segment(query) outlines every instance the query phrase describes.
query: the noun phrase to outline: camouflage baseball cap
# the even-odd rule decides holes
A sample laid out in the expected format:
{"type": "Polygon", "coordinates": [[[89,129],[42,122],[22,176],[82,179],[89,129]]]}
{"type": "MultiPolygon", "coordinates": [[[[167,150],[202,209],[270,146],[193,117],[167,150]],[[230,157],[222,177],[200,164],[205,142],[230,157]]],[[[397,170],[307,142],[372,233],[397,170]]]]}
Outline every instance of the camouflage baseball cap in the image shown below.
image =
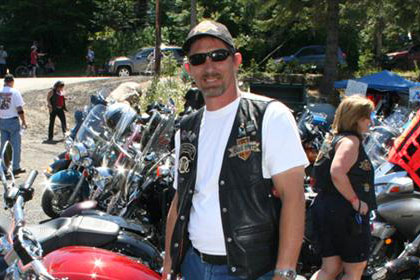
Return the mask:
{"type": "Polygon", "coordinates": [[[189,50],[192,43],[198,38],[204,36],[211,36],[219,39],[223,41],[228,45],[234,50],[235,50],[234,44],[232,36],[225,25],[214,21],[206,20],[201,22],[192,29],[189,33],[186,40],[183,45],[183,50],[187,53],[189,50]]]}

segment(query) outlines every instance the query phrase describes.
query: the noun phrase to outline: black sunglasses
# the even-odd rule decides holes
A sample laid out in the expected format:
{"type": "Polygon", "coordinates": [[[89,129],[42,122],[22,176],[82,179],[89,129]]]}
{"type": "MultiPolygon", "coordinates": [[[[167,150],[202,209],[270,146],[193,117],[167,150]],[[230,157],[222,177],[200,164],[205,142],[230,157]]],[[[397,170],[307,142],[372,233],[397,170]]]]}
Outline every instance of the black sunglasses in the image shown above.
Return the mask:
{"type": "Polygon", "coordinates": [[[212,61],[217,62],[223,61],[227,59],[227,57],[232,54],[229,50],[225,49],[219,49],[206,53],[200,53],[194,54],[188,57],[189,63],[194,66],[197,66],[202,64],[205,63],[207,57],[209,57],[212,61]]]}

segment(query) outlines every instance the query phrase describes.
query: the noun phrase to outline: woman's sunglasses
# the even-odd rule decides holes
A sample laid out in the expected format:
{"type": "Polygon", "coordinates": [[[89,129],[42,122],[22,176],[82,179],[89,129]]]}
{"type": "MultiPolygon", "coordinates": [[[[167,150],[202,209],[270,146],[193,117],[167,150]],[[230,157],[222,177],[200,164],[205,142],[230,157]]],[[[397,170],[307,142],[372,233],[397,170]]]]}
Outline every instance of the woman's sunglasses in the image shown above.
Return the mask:
{"type": "Polygon", "coordinates": [[[207,57],[209,57],[212,61],[217,62],[223,61],[227,59],[227,57],[232,54],[229,50],[225,49],[219,49],[206,53],[200,53],[194,54],[188,57],[189,63],[194,66],[197,66],[202,64],[205,63],[207,57]]]}

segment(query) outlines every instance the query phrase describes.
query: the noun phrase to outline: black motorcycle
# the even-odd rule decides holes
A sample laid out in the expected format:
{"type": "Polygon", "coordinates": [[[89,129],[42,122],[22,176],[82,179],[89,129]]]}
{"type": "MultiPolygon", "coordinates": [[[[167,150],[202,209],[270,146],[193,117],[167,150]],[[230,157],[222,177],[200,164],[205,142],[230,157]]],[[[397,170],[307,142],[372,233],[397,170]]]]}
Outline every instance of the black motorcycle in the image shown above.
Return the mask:
{"type": "MultiPolygon", "coordinates": [[[[13,251],[19,249],[10,238],[20,230],[24,231],[23,234],[29,238],[22,246],[31,246],[30,241],[34,240],[41,245],[42,251],[36,252],[43,256],[60,248],[77,245],[82,246],[96,247],[121,253],[137,259],[157,271],[161,268],[162,258],[159,251],[143,237],[149,235],[149,230],[141,225],[129,222],[120,217],[115,217],[99,212],[90,213],[85,216],[63,217],[47,221],[41,224],[27,225],[24,219],[24,204],[33,198],[34,190],[31,186],[37,175],[37,171],[32,171],[24,184],[16,186],[12,172],[10,174],[11,180],[7,180],[3,168],[0,168],[0,175],[4,190],[4,198],[6,209],[13,209],[13,223],[5,217],[0,217],[0,255],[4,256],[4,260],[0,258],[0,266],[5,267],[12,265],[13,251]]],[[[13,151],[10,143],[6,142],[3,149],[0,163],[4,165],[10,173],[12,165],[13,151]]]]}

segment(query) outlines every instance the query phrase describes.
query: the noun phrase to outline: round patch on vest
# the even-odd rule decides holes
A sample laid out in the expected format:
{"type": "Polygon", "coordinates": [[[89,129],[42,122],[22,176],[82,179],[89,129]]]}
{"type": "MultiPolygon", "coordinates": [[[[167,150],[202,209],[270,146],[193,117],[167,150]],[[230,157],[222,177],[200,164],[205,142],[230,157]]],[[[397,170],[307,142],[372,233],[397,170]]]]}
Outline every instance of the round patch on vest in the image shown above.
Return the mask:
{"type": "Polygon", "coordinates": [[[196,149],[194,145],[190,143],[182,143],[180,149],[179,165],[178,170],[180,174],[190,173],[191,162],[194,160],[196,153],[196,149]]]}

